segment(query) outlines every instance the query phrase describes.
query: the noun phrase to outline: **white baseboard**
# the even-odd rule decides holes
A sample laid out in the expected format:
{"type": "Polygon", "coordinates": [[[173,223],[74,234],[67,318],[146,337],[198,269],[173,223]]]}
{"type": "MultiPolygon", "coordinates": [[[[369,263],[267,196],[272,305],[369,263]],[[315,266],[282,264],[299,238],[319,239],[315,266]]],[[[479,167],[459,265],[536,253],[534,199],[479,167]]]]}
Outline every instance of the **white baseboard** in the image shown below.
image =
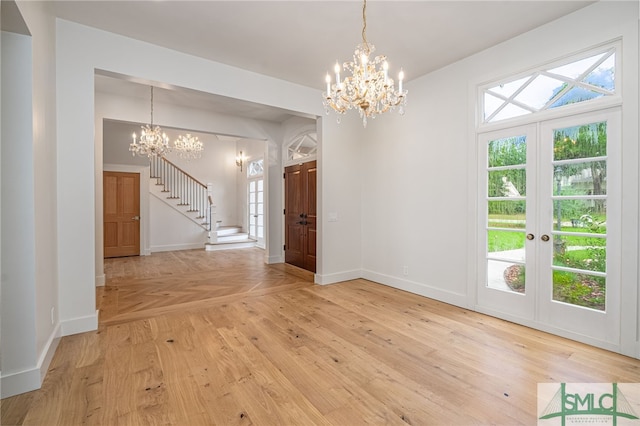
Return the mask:
{"type": "Polygon", "coordinates": [[[98,315],[99,311],[97,309],[95,315],[90,315],[88,316],[75,318],[67,320],[61,321],[61,335],[66,336],[91,331],[97,330],[98,326],[98,315]]]}
{"type": "Polygon", "coordinates": [[[41,355],[38,363],[40,371],[41,383],[44,379],[59,343],[61,338],[61,327],[60,323],[58,323],[49,338],[45,346],[45,349],[41,355]]]}
{"type": "Polygon", "coordinates": [[[528,327],[544,332],[604,349],[621,354],[620,346],[618,343],[610,342],[592,338],[587,336],[537,321],[522,318],[501,312],[476,306],[474,310],[480,313],[508,321],[528,327]]]}
{"type": "Polygon", "coordinates": [[[106,280],[106,275],[104,274],[100,275],[97,275],[95,281],[95,283],[96,287],[103,286],[105,286],[106,280]]]}
{"type": "Polygon", "coordinates": [[[41,386],[59,343],[61,335],[61,328],[59,323],[52,332],[40,355],[37,365],[32,368],[18,372],[0,376],[0,398],[5,398],[39,389],[41,386]]]}
{"type": "Polygon", "coordinates": [[[467,308],[467,298],[465,294],[455,293],[430,286],[426,284],[405,280],[400,278],[379,273],[367,270],[362,270],[362,278],[389,286],[395,288],[423,296],[457,306],[467,308]]]}
{"type": "Polygon", "coordinates": [[[5,398],[28,392],[39,389],[41,386],[41,377],[40,370],[37,366],[30,369],[6,375],[2,375],[0,378],[0,397],[4,399],[5,398]]]}
{"type": "Polygon", "coordinates": [[[176,251],[181,250],[200,249],[204,249],[204,242],[199,242],[195,243],[190,243],[170,245],[152,246],[150,250],[151,252],[155,252],[176,251]]]}
{"type": "Polygon", "coordinates": [[[314,275],[314,284],[326,285],[361,278],[362,271],[358,269],[359,270],[346,271],[335,273],[322,275],[318,274],[314,275]]]}
{"type": "Polygon", "coordinates": [[[284,256],[282,255],[275,255],[271,256],[265,256],[265,260],[267,264],[273,264],[284,263],[284,256]]]}

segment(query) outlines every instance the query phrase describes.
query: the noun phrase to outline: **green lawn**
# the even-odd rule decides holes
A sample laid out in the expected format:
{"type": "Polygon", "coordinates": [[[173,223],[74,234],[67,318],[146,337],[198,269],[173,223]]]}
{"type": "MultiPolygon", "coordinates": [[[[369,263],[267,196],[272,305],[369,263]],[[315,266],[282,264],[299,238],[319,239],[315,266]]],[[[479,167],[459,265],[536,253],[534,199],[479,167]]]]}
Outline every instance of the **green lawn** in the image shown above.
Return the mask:
{"type": "MultiPolygon", "coordinates": [[[[566,250],[561,253],[555,253],[553,264],[557,266],[569,267],[585,271],[585,273],[578,273],[553,270],[553,296],[554,300],[599,310],[605,310],[606,284],[606,278],[590,275],[588,271],[606,272],[606,239],[580,236],[566,236],[561,238],[571,247],[580,248],[575,250],[566,250]]],[[[489,230],[487,234],[489,252],[503,251],[523,248],[525,241],[525,233],[499,230],[489,230]]],[[[523,266],[514,266],[519,269],[512,276],[511,280],[508,284],[516,291],[523,291],[525,279],[525,271],[523,266]]],[[[600,234],[606,233],[606,227],[600,225],[598,229],[563,227],[561,231],[600,234]]],[[[494,222],[489,225],[505,228],[521,229],[521,224],[494,222]]],[[[508,215],[509,220],[514,220],[513,215],[508,215]]],[[[500,219],[492,215],[491,219],[500,219]]]]}

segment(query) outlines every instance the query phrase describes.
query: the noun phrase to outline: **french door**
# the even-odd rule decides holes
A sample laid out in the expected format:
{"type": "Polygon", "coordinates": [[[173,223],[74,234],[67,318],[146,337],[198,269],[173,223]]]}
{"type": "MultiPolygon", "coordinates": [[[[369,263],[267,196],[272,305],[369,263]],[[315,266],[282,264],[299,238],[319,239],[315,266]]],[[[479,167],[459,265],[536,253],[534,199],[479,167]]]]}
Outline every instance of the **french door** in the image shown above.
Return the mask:
{"type": "Polygon", "coordinates": [[[264,237],[264,179],[261,177],[249,180],[248,185],[248,196],[249,216],[248,220],[249,226],[249,237],[256,240],[256,245],[261,248],[265,248],[264,237]]]}
{"type": "Polygon", "coordinates": [[[479,233],[480,253],[477,301],[480,309],[504,318],[515,320],[592,343],[618,344],[620,331],[620,278],[616,260],[620,258],[620,118],[617,109],[584,114],[486,133],[479,134],[479,233]]]}

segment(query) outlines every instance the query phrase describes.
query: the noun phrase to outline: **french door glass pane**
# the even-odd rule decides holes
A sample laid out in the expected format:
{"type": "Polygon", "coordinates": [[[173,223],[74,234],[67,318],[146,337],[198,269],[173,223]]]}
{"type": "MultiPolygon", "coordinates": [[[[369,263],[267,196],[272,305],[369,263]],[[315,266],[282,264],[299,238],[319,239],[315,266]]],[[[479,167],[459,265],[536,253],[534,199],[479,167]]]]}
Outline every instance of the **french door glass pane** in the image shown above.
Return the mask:
{"type": "Polygon", "coordinates": [[[606,192],[607,162],[607,122],[604,121],[554,130],[553,137],[553,232],[553,260],[552,264],[553,300],[570,304],[603,311],[606,303],[607,213],[606,192]]]}
{"type": "Polygon", "coordinates": [[[502,259],[510,259],[524,261],[525,257],[524,246],[525,248],[525,233],[516,231],[508,231],[489,229],[487,236],[487,250],[490,257],[498,257],[502,259]]]}
{"type": "Polygon", "coordinates": [[[526,195],[526,171],[523,167],[516,169],[512,169],[492,171],[488,171],[488,180],[489,184],[488,191],[489,197],[518,197],[526,195]]]}
{"type": "Polygon", "coordinates": [[[601,311],[605,311],[606,294],[606,278],[582,273],[571,272],[559,270],[553,270],[553,301],[562,302],[574,305],[581,306],[601,311]]]}
{"type": "Polygon", "coordinates": [[[488,226],[491,228],[508,228],[525,229],[526,224],[525,215],[526,202],[524,200],[520,201],[488,201],[488,226]]]}
{"type": "Polygon", "coordinates": [[[492,260],[488,260],[487,269],[487,287],[494,289],[515,292],[525,294],[525,265],[520,263],[492,260]]]}
{"type": "Polygon", "coordinates": [[[556,235],[554,238],[554,247],[558,246],[557,253],[554,252],[553,265],[566,267],[588,271],[606,272],[606,239],[582,236],[556,235]]]}
{"type": "Polygon", "coordinates": [[[562,160],[599,157],[606,156],[607,152],[607,143],[606,122],[600,122],[554,130],[554,161],[562,160]]]}
{"type": "Polygon", "coordinates": [[[496,167],[518,165],[522,165],[526,164],[526,136],[516,136],[514,137],[510,137],[498,139],[489,142],[488,155],[488,166],[491,168],[496,167]]]}
{"type": "Polygon", "coordinates": [[[599,161],[577,162],[572,162],[568,164],[559,164],[555,166],[554,175],[554,195],[606,195],[606,176],[607,172],[605,160],[599,161]]]}
{"type": "Polygon", "coordinates": [[[260,178],[249,181],[249,237],[256,239],[260,239],[264,238],[264,180],[260,178]]]}
{"type": "Polygon", "coordinates": [[[487,246],[487,288],[523,293],[525,292],[524,271],[525,257],[526,197],[526,157],[527,149],[525,136],[513,136],[489,141],[487,148],[487,232],[486,236],[487,246]]]}
{"type": "Polygon", "coordinates": [[[586,232],[600,234],[606,234],[606,200],[602,199],[564,199],[564,200],[554,200],[553,223],[554,229],[559,231],[570,232],[586,232]]]}

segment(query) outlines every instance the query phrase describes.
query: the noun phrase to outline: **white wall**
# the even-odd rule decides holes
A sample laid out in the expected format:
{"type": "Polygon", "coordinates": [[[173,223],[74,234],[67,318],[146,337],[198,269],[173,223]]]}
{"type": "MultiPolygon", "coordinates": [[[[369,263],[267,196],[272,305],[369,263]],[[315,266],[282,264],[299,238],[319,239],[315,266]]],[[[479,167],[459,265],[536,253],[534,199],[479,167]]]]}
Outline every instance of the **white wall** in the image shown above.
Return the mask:
{"type": "MultiPolygon", "coordinates": [[[[1,154],[2,194],[2,271],[2,316],[1,331],[3,342],[1,350],[2,362],[2,385],[11,387],[12,376],[32,368],[36,363],[35,251],[33,157],[31,82],[31,36],[2,32],[2,106],[3,118],[1,154]]],[[[39,385],[38,377],[31,375],[32,389],[39,385]]]]}
{"type": "Polygon", "coordinates": [[[161,200],[152,194],[149,199],[150,205],[150,249],[151,253],[155,252],[179,250],[192,249],[204,249],[204,245],[207,241],[207,232],[202,227],[195,223],[173,208],[167,205],[165,201],[161,200]]]}
{"type": "Polygon", "coordinates": [[[623,334],[618,351],[640,357],[638,307],[638,130],[638,4],[633,2],[600,2],[480,53],[410,82],[408,104],[405,117],[389,116],[370,123],[363,139],[362,239],[363,275],[374,280],[461,306],[475,308],[477,246],[476,204],[475,89],[477,84],[507,76],[620,37],[623,45],[623,163],[622,270],[623,302],[621,319],[623,334]],[[405,265],[409,268],[407,277],[401,270],[405,265]]]}
{"type": "MultiPolygon", "coordinates": [[[[11,189],[6,194],[3,187],[2,244],[2,268],[2,397],[34,389],[39,386],[57,346],[60,333],[58,294],[57,248],[56,177],[55,46],[54,20],[44,12],[44,4],[25,2],[17,5],[31,35],[30,40],[22,39],[20,49],[26,56],[6,60],[8,54],[16,54],[5,50],[4,37],[2,50],[3,66],[15,67],[13,74],[2,75],[3,124],[2,131],[3,151],[10,146],[12,154],[2,155],[2,182],[11,184],[11,189]],[[5,195],[16,198],[7,203],[5,195]],[[13,99],[10,93],[16,89],[13,99]]],[[[18,42],[13,36],[10,43],[18,42]]]]}
{"type": "Polygon", "coordinates": [[[321,141],[318,153],[318,189],[317,262],[318,266],[315,281],[319,284],[328,284],[361,277],[362,259],[361,240],[363,235],[361,224],[362,215],[361,206],[361,192],[365,182],[363,178],[363,150],[367,149],[367,139],[363,136],[364,132],[358,114],[353,112],[341,118],[341,123],[337,125],[335,115],[320,118],[318,136],[321,141]],[[329,215],[337,215],[337,221],[328,222],[329,215]]]}

